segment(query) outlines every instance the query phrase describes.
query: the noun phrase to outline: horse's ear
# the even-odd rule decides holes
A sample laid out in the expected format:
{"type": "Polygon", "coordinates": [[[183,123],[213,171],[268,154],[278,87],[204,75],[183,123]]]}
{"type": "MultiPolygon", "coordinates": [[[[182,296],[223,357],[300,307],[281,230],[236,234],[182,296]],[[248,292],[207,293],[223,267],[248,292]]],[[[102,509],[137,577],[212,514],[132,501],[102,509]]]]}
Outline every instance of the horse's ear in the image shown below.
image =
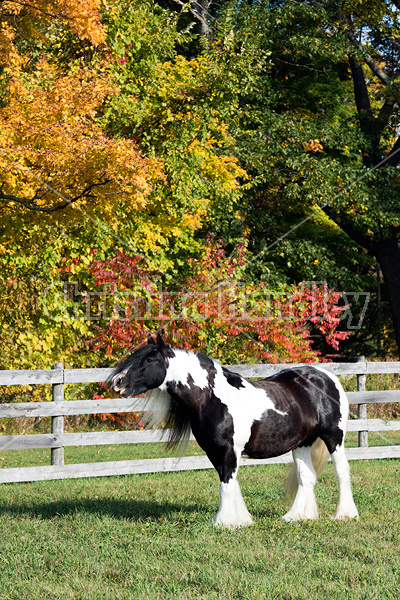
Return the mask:
{"type": "Polygon", "coordinates": [[[154,345],[155,345],[155,343],[154,338],[153,338],[151,333],[149,333],[147,339],[147,344],[154,345]]]}
{"type": "Polygon", "coordinates": [[[163,355],[165,357],[171,357],[175,356],[172,349],[170,345],[165,343],[163,339],[160,334],[161,333],[157,333],[156,342],[156,344],[159,350],[163,355]]]}

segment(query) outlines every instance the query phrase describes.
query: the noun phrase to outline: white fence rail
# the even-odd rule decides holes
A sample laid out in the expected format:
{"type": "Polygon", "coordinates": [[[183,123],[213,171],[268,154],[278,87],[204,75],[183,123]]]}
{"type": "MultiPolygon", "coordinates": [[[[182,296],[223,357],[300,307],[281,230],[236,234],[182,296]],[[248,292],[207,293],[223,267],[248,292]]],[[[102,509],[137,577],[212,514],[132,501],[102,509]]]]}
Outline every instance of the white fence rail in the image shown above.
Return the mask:
{"type": "MultiPolygon", "coordinates": [[[[105,381],[113,369],[64,369],[62,364],[58,363],[50,370],[0,371],[0,386],[8,385],[45,384],[52,385],[52,402],[0,403],[0,418],[35,417],[51,417],[51,433],[7,436],[0,436],[0,451],[22,449],[51,448],[51,464],[45,467],[0,468],[0,483],[113,475],[213,468],[206,456],[190,456],[179,458],[166,458],[73,464],[64,464],[64,448],[71,446],[105,445],[158,442],[162,440],[162,432],[158,430],[150,431],[136,431],[64,433],[64,417],[68,415],[139,412],[144,409],[144,401],[139,398],[102,399],[69,401],[64,399],[64,384],[94,383],[105,381]]],[[[324,368],[338,375],[357,375],[357,392],[348,392],[349,403],[357,406],[358,419],[349,420],[348,431],[359,432],[359,448],[347,448],[348,459],[400,458],[400,446],[390,446],[368,447],[368,432],[388,432],[400,430],[400,421],[389,421],[367,418],[367,405],[379,403],[400,402],[400,390],[365,391],[367,374],[400,373],[400,362],[369,362],[361,360],[354,363],[324,363],[324,368]]],[[[266,377],[289,365],[233,365],[232,370],[249,378],[266,377]]],[[[291,462],[291,453],[272,459],[242,459],[241,465],[271,464],[291,462]]]]}

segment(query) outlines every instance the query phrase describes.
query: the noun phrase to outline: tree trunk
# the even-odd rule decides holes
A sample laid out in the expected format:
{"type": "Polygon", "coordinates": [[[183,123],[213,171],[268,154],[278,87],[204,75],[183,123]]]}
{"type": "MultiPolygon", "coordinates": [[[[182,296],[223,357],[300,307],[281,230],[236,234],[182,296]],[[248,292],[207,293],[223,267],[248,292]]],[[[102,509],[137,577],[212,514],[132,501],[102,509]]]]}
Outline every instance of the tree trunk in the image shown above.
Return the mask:
{"type": "Polygon", "coordinates": [[[211,29],[208,22],[208,10],[210,6],[210,0],[197,0],[196,2],[192,3],[192,5],[199,16],[198,20],[199,30],[201,36],[207,39],[211,39],[211,29]]]}
{"type": "Polygon", "coordinates": [[[392,315],[393,325],[400,357],[400,252],[399,243],[395,232],[393,231],[391,236],[380,242],[373,244],[373,251],[379,263],[385,283],[386,291],[392,315]]]}

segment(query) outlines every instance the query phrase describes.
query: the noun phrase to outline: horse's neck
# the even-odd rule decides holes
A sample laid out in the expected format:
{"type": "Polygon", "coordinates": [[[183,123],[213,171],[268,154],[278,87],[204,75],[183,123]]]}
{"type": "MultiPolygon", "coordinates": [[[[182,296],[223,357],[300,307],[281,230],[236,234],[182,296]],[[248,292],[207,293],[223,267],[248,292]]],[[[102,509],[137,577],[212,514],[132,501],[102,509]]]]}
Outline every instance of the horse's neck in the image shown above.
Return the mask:
{"type": "Polygon", "coordinates": [[[166,377],[164,382],[165,386],[169,383],[181,383],[186,386],[190,382],[198,387],[205,388],[208,384],[208,371],[202,367],[196,354],[195,353],[183,350],[174,350],[175,356],[169,359],[169,364],[167,370],[166,377]]]}

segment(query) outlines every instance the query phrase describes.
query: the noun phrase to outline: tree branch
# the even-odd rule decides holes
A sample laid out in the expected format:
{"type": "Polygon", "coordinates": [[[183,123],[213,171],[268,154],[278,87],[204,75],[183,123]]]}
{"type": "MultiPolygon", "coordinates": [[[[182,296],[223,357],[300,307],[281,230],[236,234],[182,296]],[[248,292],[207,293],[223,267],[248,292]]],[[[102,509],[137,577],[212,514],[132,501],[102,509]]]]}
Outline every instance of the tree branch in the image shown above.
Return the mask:
{"type": "Polygon", "coordinates": [[[373,251],[373,245],[370,239],[359,232],[352,224],[345,220],[340,216],[336,213],[334,209],[328,205],[324,205],[326,206],[321,207],[327,216],[331,219],[352,239],[359,245],[364,248],[371,252],[373,251]]]}
{"type": "MultiPolygon", "coordinates": [[[[201,26],[203,31],[203,35],[209,39],[211,38],[211,27],[202,14],[193,8],[192,8],[190,0],[188,2],[184,2],[181,0],[171,0],[181,6],[187,8],[194,18],[199,22],[201,26]]],[[[194,4],[197,4],[204,15],[207,12],[202,5],[195,1],[194,4]]]]}
{"type": "Polygon", "coordinates": [[[387,74],[379,67],[373,59],[364,48],[361,43],[356,37],[354,33],[350,28],[346,28],[346,33],[347,37],[352,44],[354,46],[359,50],[362,55],[365,62],[373,73],[385,86],[390,87],[397,99],[400,97],[399,90],[399,83],[391,81],[387,74]]]}
{"type": "Polygon", "coordinates": [[[393,112],[393,109],[395,104],[394,100],[390,99],[389,99],[384,102],[384,103],[381,108],[377,117],[377,121],[379,124],[381,130],[383,130],[388,123],[391,116],[393,112]]]}
{"type": "Polygon", "coordinates": [[[86,186],[80,194],[70,199],[64,198],[65,201],[55,206],[47,207],[37,203],[37,201],[43,200],[50,190],[43,191],[37,190],[32,198],[27,199],[11,194],[7,194],[3,193],[4,183],[0,186],[0,201],[2,200],[10,202],[15,202],[30,210],[47,213],[50,213],[61,210],[73,204],[82,199],[92,198],[96,197],[90,192],[97,187],[105,185],[111,180],[105,180],[97,183],[93,183],[86,186]]]}
{"type": "Polygon", "coordinates": [[[399,164],[400,160],[400,138],[399,136],[394,144],[388,156],[385,166],[388,166],[395,167],[399,164]]]}
{"type": "Polygon", "coordinates": [[[352,74],[355,97],[356,106],[359,114],[367,113],[370,118],[372,113],[368,90],[365,79],[363,70],[361,65],[353,58],[355,57],[349,56],[349,61],[352,74]]]}

